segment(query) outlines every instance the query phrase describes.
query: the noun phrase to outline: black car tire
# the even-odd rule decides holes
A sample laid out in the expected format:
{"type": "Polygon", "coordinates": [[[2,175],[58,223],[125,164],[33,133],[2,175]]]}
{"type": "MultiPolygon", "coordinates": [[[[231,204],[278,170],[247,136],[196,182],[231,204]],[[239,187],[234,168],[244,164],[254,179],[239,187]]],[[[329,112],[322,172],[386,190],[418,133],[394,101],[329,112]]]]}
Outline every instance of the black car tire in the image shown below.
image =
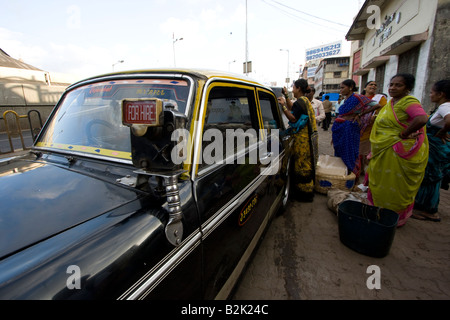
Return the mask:
{"type": "Polygon", "coordinates": [[[287,209],[291,194],[291,183],[292,185],[291,178],[291,170],[292,172],[291,166],[292,160],[290,159],[289,158],[288,163],[286,169],[285,185],[284,186],[283,193],[279,210],[278,211],[278,215],[279,215],[283,214],[286,210],[287,209]]]}

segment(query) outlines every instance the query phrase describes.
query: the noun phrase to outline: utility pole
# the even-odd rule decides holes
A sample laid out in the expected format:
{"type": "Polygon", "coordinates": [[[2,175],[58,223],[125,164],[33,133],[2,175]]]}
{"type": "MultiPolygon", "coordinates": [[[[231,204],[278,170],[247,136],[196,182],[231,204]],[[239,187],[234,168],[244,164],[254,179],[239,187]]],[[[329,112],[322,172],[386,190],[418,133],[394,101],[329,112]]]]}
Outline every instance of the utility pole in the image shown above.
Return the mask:
{"type": "Polygon", "coordinates": [[[246,0],[246,18],[245,37],[245,61],[244,68],[244,72],[248,77],[249,70],[248,51],[248,0],[246,0]]]}
{"type": "Polygon", "coordinates": [[[286,51],[288,55],[287,64],[287,74],[285,82],[286,81],[287,88],[289,88],[290,79],[289,75],[290,63],[290,53],[289,49],[280,49],[280,51],[286,51]]]}

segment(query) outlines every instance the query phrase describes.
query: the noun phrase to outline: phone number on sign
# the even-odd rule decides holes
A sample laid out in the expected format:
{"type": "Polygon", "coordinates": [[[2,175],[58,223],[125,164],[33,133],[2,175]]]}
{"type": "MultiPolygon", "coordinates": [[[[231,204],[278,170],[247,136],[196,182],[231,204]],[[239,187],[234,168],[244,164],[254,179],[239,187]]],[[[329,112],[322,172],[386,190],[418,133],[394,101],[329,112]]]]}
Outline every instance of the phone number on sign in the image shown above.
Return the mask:
{"type": "Polygon", "coordinates": [[[307,56],[306,60],[313,60],[330,56],[332,56],[340,54],[340,49],[336,49],[338,50],[334,50],[325,52],[312,55],[307,56]]]}

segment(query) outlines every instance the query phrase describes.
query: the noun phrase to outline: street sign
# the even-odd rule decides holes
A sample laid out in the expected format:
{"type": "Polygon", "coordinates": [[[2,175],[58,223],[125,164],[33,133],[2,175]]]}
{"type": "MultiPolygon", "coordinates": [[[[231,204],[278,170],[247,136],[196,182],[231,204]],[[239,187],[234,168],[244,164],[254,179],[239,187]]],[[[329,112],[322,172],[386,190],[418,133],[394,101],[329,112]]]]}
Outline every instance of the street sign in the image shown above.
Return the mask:
{"type": "Polygon", "coordinates": [[[252,71],[252,61],[247,61],[249,62],[244,62],[243,65],[243,72],[244,74],[249,73],[253,72],[252,71]]]}

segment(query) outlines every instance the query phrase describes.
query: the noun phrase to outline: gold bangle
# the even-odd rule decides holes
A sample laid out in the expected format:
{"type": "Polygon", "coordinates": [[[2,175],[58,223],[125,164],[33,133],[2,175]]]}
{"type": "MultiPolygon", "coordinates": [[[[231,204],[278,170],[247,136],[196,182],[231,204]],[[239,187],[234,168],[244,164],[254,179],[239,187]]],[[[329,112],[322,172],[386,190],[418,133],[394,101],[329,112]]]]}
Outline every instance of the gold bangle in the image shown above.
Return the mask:
{"type": "Polygon", "coordinates": [[[283,111],[287,111],[288,110],[286,106],[283,106],[283,111]]]}

